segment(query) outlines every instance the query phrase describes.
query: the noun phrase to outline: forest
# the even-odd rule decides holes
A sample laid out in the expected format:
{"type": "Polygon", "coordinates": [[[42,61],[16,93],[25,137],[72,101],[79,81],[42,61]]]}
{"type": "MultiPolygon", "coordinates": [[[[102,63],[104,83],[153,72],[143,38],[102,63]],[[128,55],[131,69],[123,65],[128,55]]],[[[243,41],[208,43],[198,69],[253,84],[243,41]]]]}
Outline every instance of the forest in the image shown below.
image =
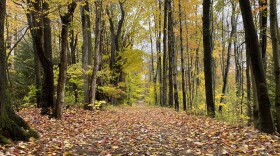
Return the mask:
{"type": "Polygon", "coordinates": [[[280,2],[275,0],[70,0],[0,0],[0,155],[142,155],[280,155],[280,46],[279,19],[280,2]]]}

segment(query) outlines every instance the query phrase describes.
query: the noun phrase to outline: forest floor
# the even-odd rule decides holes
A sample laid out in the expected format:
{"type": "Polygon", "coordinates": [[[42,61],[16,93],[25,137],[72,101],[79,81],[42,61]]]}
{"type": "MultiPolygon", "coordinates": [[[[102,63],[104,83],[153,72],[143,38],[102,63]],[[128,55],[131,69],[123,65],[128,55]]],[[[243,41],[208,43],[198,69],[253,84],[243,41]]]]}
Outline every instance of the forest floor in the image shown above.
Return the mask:
{"type": "Polygon", "coordinates": [[[24,109],[19,114],[42,136],[37,140],[31,138],[29,142],[16,142],[10,145],[0,146],[0,155],[64,155],[108,155],[181,155],[243,155],[280,155],[280,139],[276,136],[263,134],[251,128],[233,125],[228,124],[204,117],[195,117],[182,112],[178,113],[170,109],[141,105],[130,107],[114,107],[104,111],[94,112],[86,111],[79,109],[66,109],[62,120],[49,119],[48,117],[39,115],[39,109],[24,109]]]}

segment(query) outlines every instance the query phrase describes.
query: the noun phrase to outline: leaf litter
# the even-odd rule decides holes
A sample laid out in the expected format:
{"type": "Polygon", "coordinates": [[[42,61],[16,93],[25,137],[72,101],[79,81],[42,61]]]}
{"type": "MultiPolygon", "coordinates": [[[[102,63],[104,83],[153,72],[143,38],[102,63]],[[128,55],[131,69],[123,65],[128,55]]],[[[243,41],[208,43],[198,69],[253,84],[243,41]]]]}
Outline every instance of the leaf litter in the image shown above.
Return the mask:
{"type": "Polygon", "coordinates": [[[62,120],[49,119],[47,116],[41,116],[38,109],[25,109],[18,113],[42,136],[37,140],[30,138],[29,142],[15,142],[12,144],[0,146],[0,155],[16,156],[21,155],[26,155],[30,156],[35,155],[61,156],[80,155],[102,155],[106,156],[115,155],[204,155],[212,156],[221,155],[280,155],[280,140],[278,136],[264,134],[250,127],[232,125],[214,120],[209,118],[192,116],[182,112],[179,113],[167,108],[154,107],[141,105],[133,107],[119,107],[103,111],[93,112],[74,108],[65,110],[62,120]]]}

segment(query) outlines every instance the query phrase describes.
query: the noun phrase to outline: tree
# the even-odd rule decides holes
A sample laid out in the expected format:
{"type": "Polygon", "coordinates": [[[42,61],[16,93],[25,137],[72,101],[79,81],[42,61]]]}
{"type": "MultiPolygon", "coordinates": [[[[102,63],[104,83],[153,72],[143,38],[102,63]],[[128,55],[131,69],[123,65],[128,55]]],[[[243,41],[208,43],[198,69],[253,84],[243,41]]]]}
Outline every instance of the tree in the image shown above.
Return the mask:
{"type": "Polygon", "coordinates": [[[19,116],[15,113],[11,105],[11,101],[10,94],[8,90],[7,70],[6,55],[4,36],[4,28],[6,12],[6,0],[2,0],[1,2],[0,0],[0,74],[0,127],[1,130],[0,135],[0,142],[3,143],[7,143],[9,142],[7,138],[8,137],[9,137],[14,140],[27,140],[31,137],[38,137],[38,134],[30,128],[28,124],[19,116]]]}
{"type": "Polygon", "coordinates": [[[178,91],[177,76],[177,54],[175,51],[175,39],[173,27],[174,25],[173,20],[172,1],[170,0],[168,0],[167,6],[168,8],[168,43],[169,61],[169,92],[169,105],[172,106],[173,106],[173,100],[174,100],[175,111],[179,111],[178,91]]]}
{"type": "MultiPolygon", "coordinates": [[[[44,76],[42,87],[42,92],[41,105],[42,109],[41,114],[46,114],[50,113],[50,107],[54,107],[54,96],[54,80],[53,67],[51,59],[51,46],[49,42],[51,42],[49,23],[49,21],[47,18],[47,14],[41,12],[43,3],[41,0],[32,1],[28,0],[27,0],[28,10],[27,16],[28,20],[28,24],[30,25],[31,32],[34,44],[33,43],[35,50],[36,54],[38,57],[43,69],[44,73],[43,78],[44,76]],[[44,22],[45,21],[46,26],[47,27],[43,28],[44,22]],[[41,14],[43,14],[43,19],[41,15],[41,14]],[[43,33],[46,31],[47,34],[43,33]],[[48,50],[48,52],[45,51],[48,50]]],[[[46,9],[48,8],[45,3],[47,2],[44,2],[44,8],[46,9]]]]}
{"type": "MultiPolygon", "coordinates": [[[[230,66],[231,58],[231,53],[232,43],[234,39],[234,37],[236,33],[236,27],[237,21],[235,16],[236,12],[236,6],[235,2],[232,2],[232,7],[231,24],[232,28],[231,29],[229,41],[228,45],[226,66],[224,68],[223,80],[222,95],[220,101],[220,103],[225,103],[225,99],[224,96],[226,95],[228,84],[228,79],[230,66]]],[[[222,112],[222,105],[220,105],[219,108],[219,112],[222,112]]]]}
{"type": "Polygon", "coordinates": [[[89,13],[90,13],[88,1],[85,1],[85,5],[81,6],[81,11],[82,29],[83,42],[82,47],[82,62],[83,76],[84,84],[83,88],[84,92],[84,109],[88,109],[91,107],[88,107],[89,99],[89,83],[88,66],[91,66],[92,64],[92,46],[91,27],[91,23],[89,13]]]}
{"type": "MultiPolygon", "coordinates": [[[[161,0],[159,0],[157,1],[158,5],[158,13],[159,11],[158,18],[158,25],[155,21],[156,33],[156,47],[158,60],[157,61],[157,65],[158,79],[160,87],[159,89],[160,91],[160,106],[163,106],[163,93],[162,72],[162,56],[161,47],[161,43],[162,29],[161,31],[162,25],[162,4],[161,0]]],[[[156,20],[156,18],[154,19],[156,20]]]]}
{"type": "Polygon", "coordinates": [[[276,0],[270,0],[270,31],[272,43],[273,52],[274,68],[275,84],[276,82],[275,89],[275,103],[276,111],[277,131],[280,132],[280,63],[279,58],[280,60],[279,41],[278,23],[277,20],[277,13],[276,0]]]}
{"type": "MultiPolygon", "coordinates": [[[[127,1],[125,0],[124,1],[118,0],[121,13],[120,18],[118,21],[116,27],[113,20],[113,10],[107,6],[106,11],[107,14],[109,18],[110,31],[111,35],[111,53],[110,64],[110,68],[112,72],[112,82],[116,88],[121,80],[121,72],[122,74],[120,63],[118,62],[120,58],[119,55],[121,49],[120,40],[121,35],[123,27],[123,25],[125,17],[124,3],[127,1]],[[115,33],[115,27],[117,28],[115,33]]],[[[111,99],[111,103],[116,104],[116,99],[112,97],[111,99]]]]}
{"type": "Polygon", "coordinates": [[[179,15],[180,31],[180,46],[181,62],[181,72],[182,84],[182,88],[183,104],[183,110],[185,111],[187,110],[186,95],[185,77],[185,73],[184,60],[184,55],[183,40],[182,23],[182,15],[181,4],[181,0],[178,1],[179,9],[179,15]]]}
{"type": "Polygon", "coordinates": [[[166,46],[167,40],[167,0],[165,0],[164,3],[164,13],[163,30],[163,79],[162,83],[163,89],[163,106],[167,106],[167,76],[167,69],[168,65],[167,58],[167,44],[166,46]]]}
{"type": "Polygon", "coordinates": [[[259,16],[260,22],[259,21],[260,25],[260,45],[263,62],[264,66],[264,70],[266,71],[266,56],[267,40],[267,21],[268,13],[267,4],[267,0],[259,0],[260,10],[260,18],[259,16]]]}
{"type": "Polygon", "coordinates": [[[204,57],[204,70],[205,82],[206,98],[207,112],[208,116],[215,118],[215,105],[213,97],[213,93],[212,84],[213,83],[212,78],[212,48],[211,44],[212,44],[210,29],[210,7],[211,1],[209,0],[203,0],[203,37],[204,57]]]}
{"type": "Polygon", "coordinates": [[[248,0],[240,0],[239,3],[240,6],[243,19],[243,23],[245,30],[245,36],[246,44],[249,48],[249,54],[251,59],[252,67],[253,74],[255,78],[257,93],[258,97],[259,113],[259,127],[256,127],[263,132],[268,133],[274,133],[275,131],[271,111],[271,105],[268,93],[267,85],[266,81],[264,68],[261,55],[261,52],[259,48],[259,44],[257,35],[255,27],[251,10],[250,1],[248,0]]]}
{"type": "Polygon", "coordinates": [[[61,41],[60,63],[59,68],[59,73],[57,91],[57,96],[56,103],[54,109],[54,117],[60,119],[62,118],[62,107],[64,103],[65,95],[65,86],[66,80],[67,60],[67,55],[68,35],[68,31],[70,23],[72,17],[74,12],[77,5],[76,2],[73,2],[67,6],[69,8],[68,9],[67,13],[63,14],[60,14],[60,17],[62,22],[61,41]]]}
{"type": "Polygon", "coordinates": [[[94,105],[96,97],[97,84],[96,84],[98,73],[97,75],[100,66],[101,60],[101,28],[102,6],[102,2],[101,0],[97,0],[95,3],[96,11],[95,28],[95,37],[94,60],[94,64],[93,71],[92,75],[91,80],[89,91],[90,95],[89,96],[89,103],[94,105]]]}

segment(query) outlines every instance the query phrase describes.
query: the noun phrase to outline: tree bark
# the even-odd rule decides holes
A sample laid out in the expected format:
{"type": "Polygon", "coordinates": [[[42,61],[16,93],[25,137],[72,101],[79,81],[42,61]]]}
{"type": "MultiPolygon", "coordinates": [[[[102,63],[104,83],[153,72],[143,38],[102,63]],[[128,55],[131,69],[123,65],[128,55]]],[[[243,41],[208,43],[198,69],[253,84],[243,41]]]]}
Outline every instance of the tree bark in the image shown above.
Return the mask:
{"type": "MultiPolygon", "coordinates": [[[[112,72],[112,82],[110,83],[114,84],[115,87],[117,87],[119,82],[121,81],[121,77],[122,73],[121,66],[118,62],[120,61],[119,58],[120,60],[119,54],[121,50],[120,41],[121,34],[125,17],[125,13],[124,6],[123,6],[126,1],[126,0],[122,2],[119,0],[119,4],[121,12],[121,16],[119,22],[118,20],[117,29],[115,33],[115,25],[114,25],[112,12],[114,12],[108,7],[106,8],[106,12],[109,18],[110,31],[111,35],[111,53],[110,64],[110,68],[112,72]]],[[[117,102],[115,98],[113,97],[111,97],[111,102],[112,104],[116,104],[117,102]]]]}
{"type": "Polygon", "coordinates": [[[159,13],[158,20],[158,30],[155,32],[158,32],[157,35],[156,45],[158,61],[157,64],[157,69],[158,67],[157,71],[159,76],[158,77],[159,84],[160,86],[159,91],[160,89],[160,106],[163,106],[163,88],[162,88],[163,86],[162,81],[163,83],[162,78],[162,60],[161,45],[161,41],[160,43],[162,31],[161,28],[163,27],[161,26],[162,22],[160,21],[162,21],[161,16],[162,18],[162,11],[161,13],[162,7],[162,2],[159,0],[158,1],[158,9],[159,13]]]}
{"type": "MultiPolygon", "coordinates": [[[[46,15],[44,15],[43,20],[40,15],[41,13],[41,9],[42,1],[38,0],[34,2],[29,0],[27,0],[27,4],[28,6],[29,12],[27,13],[28,23],[30,26],[32,37],[36,50],[33,50],[36,52],[43,69],[44,73],[43,78],[44,76],[42,87],[41,107],[42,107],[41,113],[42,115],[49,114],[50,112],[50,107],[53,107],[54,91],[54,78],[53,67],[52,63],[50,59],[50,54],[46,55],[45,49],[47,46],[47,50],[51,50],[49,43],[43,43],[45,42],[49,42],[49,40],[50,36],[46,37],[45,38],[43,26],[44,24],[44,18],[47,19],[46,15]],[[47,41],[43,40],[47,39],[47,41]]],[[[49,32],[49,28],[46,28],[46,31],[49,32]]]]}
{"type": "Polygon", "coordinates": [[[157,71],[155,71],[154,62],[154,56],[153,43],[153,39],[152,35],[151,24],[149,20],[149,27],[150,35],[151,53],[151,68],[152,66],[151,72],[151,76],[153,85],[154,97],[155,103],[153,104],[158,105],[158,101],[157,88],[157,71]]]}
{"type": "Polygon", "coordinates": [[[175,40],[173,26],[174,25],[173,20],[173,19],[172,0],[168,0],[167,6],[168,8],[168,43],[169,61],[169,102],[170,106],[173,106],[173,103],[176,111],[179,111],[178,91],[177,76],[177,54],[175,51],[175,40]]]}
{"type": "Polygon", "coordinates": [[[167,77],[167,63],[168,65],[167,58],[167,47],[166,49],[167,45],[166,46],[167,42],[167,1],[165,0],[164,3],[164,18],[163,35],[163,105],[166,106],[167,106],[167,77]]]}
{"type": "Polygon", "coordinates": [[[62,118],[62,106],[64,105],[65,91],[66,76],[67,66],[67,55],[68,35],[68,31],[71,19],[72,16],[77,5],[75,2],[72,2],[72,3],[68,5],[68,12],[64,15],[60,15],[61,20],[62,22],[61,41],[61,47],[60,58],[59,73],[57,89],[57,95],[56,104],[54,108],[54,112],[53,114],[55,118],[60,119],[62,118]]]}
{"type": "Polygon", "coordinates": [[[280,132],[280,63],[279,58],[280,60],[279,41],[278,31],[277,12],[277,5],[276,0],[270,0],[270,31],[272,43],[273,52],[274,68],[275,84],[276,82],[275,89],[275,100],[276,114],[277,130],[279,134],[280,132]]]}
{"type": "Polygon", "coordinates": [[[87,13],[89,13],[87,0],[86,2],[85,0],[86,5],[85,6],[81,6],[81,11],[82,29],[83,42],[82,47],[82,63],[83,75],[82,75],[84,83],[83,89],[84,93],[84,99],[83,101],[84,105],[84,109],[88,109],[89,97],[89,78],[88,71],[90,50],[89,46],[91,43],[91,41],[89,39],[89,35],[91,35],[90,26],[90,25],[88,22],[91,20],[88,20],[89,16],[87,13]]]}
{"type": "Polygon", "coordinates": [[[251,60],[253,73],[255,78],[258,97],[259,111],[259,121],[260,127],[258,127],[262,132],[269,133],[274,133],[275,131],[273,120],[271,112],[271,105],[268,93],[267,85],[266,81],[264,68],[261,55],[261,52],[258,45],[259,45],[258,39],[255,27],[253,22],[253,18],[251,10],[250,1],[248,0],[240,0],[239,2],[243,19],[244,28],[245,28],[246,43],[249,48],[249,53],[251,60]]]}
{"type": "Polygon", "coordinates": [[[213,84],[212,77],[212,48],[211,43],[212,45],[210,30],[210,7],[211,3],[210,0],[203,0],[203,36],[204,56],[204,67],[205,83],[206,95],[207,115],[213,118],[215,117],[215,106],[213,96],[212,82],[213,84]]]}
{"type": "Polygon", "coordinates": [[[267,21],[268,11],[267,6],[268,8],[267,4],[267,0],[259,0],[260,10],[260,40],[262,59],[264,67],[265,73],[266,71],[266,57],[267,41],[267,21]]]}
{"type": "MultiPolygon", "coordinates": [[[[73,15],[71,19],[72,27],[72,28],[70,32],[70,50],[71,60],[71,64],[73,65],[77,63],[76,55],[76,51],[78,40],[78,32],[75,36],[74,32],[73,23],[74,18],[73,15]]],[[[75,101],[75,103],[78,103],[78,87],[76,83],[72,83],[72,89],[74,93],[75,101]]]]}
{"type": "Polygon", "coordinates": [[[89,96],[90,99],[89,100],[90,104],[94,104],[95,102],[96,93],[97,85],[96,80],[97,82],[98,71],[100,66],[101,60],[101,20],[102,14],[101,16],[102,10],[102,0],[97,0],[95,3],[96,7],[95,30],[95,45],[94,52],[95,50],[94,59],[94,65],[93,70],[90,87],[89,90],[90,95],[89,96]]]}
{"type": "Polygon", "coordinates": [[[253,120],[252,110],[251,97],[251,84],[250,71],[251,61],[250,63],[250,58],[249,53],[248,55],[249,50],[246,50],[246,77],[247,83],[246,81],[247,89],[247,103],[246,101],[247,107],[247,116],[249,117],[248,122],[248,124],[246,125],[250,126],[253,120]]]}
{"type": "Polygon", "coordinates": [[[6,0],[1,0],[0,3],[0,74],[0,127],[1,130],[0,135],[0,143],[9,143],[9,140],[6,138],[10,138],[13,140],[22,140],[27,141],[30,137],[34,137],[38,138],[39,137],[37,133],[31,129],[27,123],[19,116],[16,114],[12,108],[10,94],[8,87],[7,70],[6,54],[4,36],[4,27],[6,12],[6,0]]]}
{"type": "Polygon", "coordinates": [[[179,0],[178,4],[179,6],[179,15],[180,31],[180,46],[181,62],[181,72],[182,84],[182,88],[183,104],[183,110],[185,111],[187,110],[186,95],[185,77],[185,69],[184,64],[185,66],[184,59],[184,53],[183,42],[182,21],[182,15],[181,4],[181,0],[179,0]]]}

